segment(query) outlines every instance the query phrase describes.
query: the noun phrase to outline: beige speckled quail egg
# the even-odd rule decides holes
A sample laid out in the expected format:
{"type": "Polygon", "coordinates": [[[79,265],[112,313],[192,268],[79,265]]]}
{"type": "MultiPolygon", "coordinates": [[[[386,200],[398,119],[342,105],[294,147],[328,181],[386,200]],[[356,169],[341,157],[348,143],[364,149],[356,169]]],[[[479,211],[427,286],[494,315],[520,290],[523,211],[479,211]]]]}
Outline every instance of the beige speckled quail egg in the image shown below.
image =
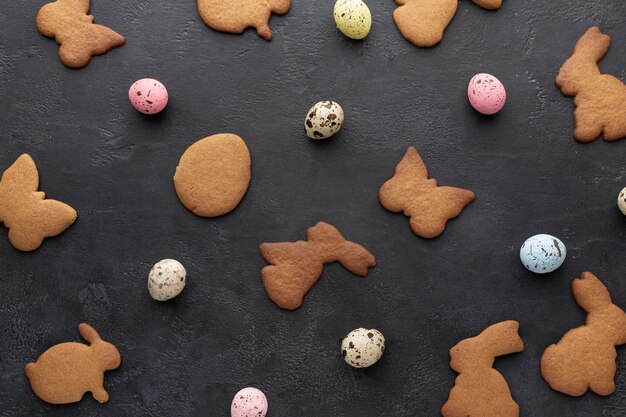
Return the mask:
{"type": "Polygon", "coordinates": [[[369,34],[372,23],[372,18],[371,13],[367,5],[361,0],[339,0],[335,3],[334,10],[334,18],[338,29],[347,37],[358,40],[365,38],[369,34]]]}
{"type": "Polygon", "coordinates": [[[173,298],[180,294],[184,288],[186,283],[186,270],[180,262],[172,259],[164,259],[155,264],[150,271],[148,279],[148,289],[152,298],[158,301],[165,301],[173,298]]]}
{"type": "Polygon", "coordinates": [[[309,111],[305,120],[305,131],[307,136],[312,139],[324,139],[329,138],[339,132],[343,125],[344,121],[344,112],[342,108],[338,103],[329,100],[317,102],[309,111]]]}
{"type": "Polygon", "coordinates": [[[620,210],[625,216],[626,214],[626,188],[624,188],[620,193],[618,196],[617,203],[620,210]]]}
{"type": "Polygon", "coordinates": [[[374,365],[383,355],[385,348],[385,338],[378,330],[372,329],[358,328],[349,333],[342,341],[342,354],[346,363],[355,368],[365,368],[374,365]]]}

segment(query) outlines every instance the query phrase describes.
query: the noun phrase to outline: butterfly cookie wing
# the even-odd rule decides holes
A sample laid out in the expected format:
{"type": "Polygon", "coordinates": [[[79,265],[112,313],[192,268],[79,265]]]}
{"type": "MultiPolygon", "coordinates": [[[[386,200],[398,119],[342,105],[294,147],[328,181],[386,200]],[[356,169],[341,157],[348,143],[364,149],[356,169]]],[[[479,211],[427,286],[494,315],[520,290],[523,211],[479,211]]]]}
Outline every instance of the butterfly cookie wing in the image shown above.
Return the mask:
{"type": "Polygon", "coordinates": [[[437,187],[414,196],[409,207],[405,212],[410,216],[410,224],[414,233],[424,238],[435,238],[442,234],[448,221],[459,216],[465,207],[475,200],[475,194],[471,191],[459,188],[445,186],[441,187],[437,187]]]}
{"type": "Polygon", "coordinates": [[[62,42],[59,51],[60,58],[65,65],[72,68],[80,68],[86,66],[94,56],[102,55],[112,49],[125,44],[125,38],[121,35],[108,27],[96,24],[86,23],[80,23],[80,30],[76,30],[75,35],[69,37],[62,42]]]}
{"type": "Polygon", "coordinates": [[[29,191],[33,192],[38,190],[39,184],[39,178],[37,169],[34,160],[27,154],[23,154],[4,172],[0,181],[0,203],[3,198],[9,198],[9,196],[3,197],[6,195],[15,191],[29,191]]]}
{"type": "Polygon", "coordinates": [[[68,205],[59,201],[53,200],[31,200],[32,205],[23,208],[11,218],[10,224],[4,224],[10,228],[9,233],[9,239],[12,245],[17,249],[23,251],[32,251],[40,247],[44,238],[55,236],[63,232],[73,224],[77,217],[76,211],[68,205]]]}
{"type": "Polygon", "coordinates": [[[393,177],[382,186],[379,192],[379,199],[382,205],[388,210],[392,212],[402,212],[415,192],[415,189],[428,184],[428,172],[427,168],[419,154],[414,147],[410,147],[403,158],[395,169],[393,177]]]}

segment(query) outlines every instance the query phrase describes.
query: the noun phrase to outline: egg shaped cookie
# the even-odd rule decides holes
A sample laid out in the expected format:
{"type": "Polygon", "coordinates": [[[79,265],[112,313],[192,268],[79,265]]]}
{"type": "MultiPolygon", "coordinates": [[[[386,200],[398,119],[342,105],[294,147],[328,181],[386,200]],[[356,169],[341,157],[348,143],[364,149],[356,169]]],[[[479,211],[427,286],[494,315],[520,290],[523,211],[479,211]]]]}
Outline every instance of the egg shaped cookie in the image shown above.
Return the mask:
{"type": "Polygon", "coordinates": [[[203,139],[190,146],[184,153],[181,158],[174,177],[174,182],[177,195],[184,206],[198,216],[207,217],[216,217],[228,213],[237,207],[247,191],[251,177],[251,160],[248,148],[242,138],[233,134],[217,134],[203,139]]]}

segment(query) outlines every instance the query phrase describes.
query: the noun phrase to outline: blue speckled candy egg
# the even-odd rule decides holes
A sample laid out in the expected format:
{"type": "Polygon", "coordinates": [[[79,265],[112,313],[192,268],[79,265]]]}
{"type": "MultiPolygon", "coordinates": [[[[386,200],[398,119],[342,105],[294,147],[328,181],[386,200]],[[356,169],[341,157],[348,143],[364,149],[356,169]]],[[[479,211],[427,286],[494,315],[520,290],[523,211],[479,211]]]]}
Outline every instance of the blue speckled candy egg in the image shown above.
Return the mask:
{"type": "Polygon", "coordinates": [[[522,246],[520,250],[520,257],[521,261],[526,268],[532,272],[540,274],[551,273],[560,267],[564,262],[567,253],[566,248],[562,241],[553,236],[545,234],[538,234],[527,239],[522,246]]]}

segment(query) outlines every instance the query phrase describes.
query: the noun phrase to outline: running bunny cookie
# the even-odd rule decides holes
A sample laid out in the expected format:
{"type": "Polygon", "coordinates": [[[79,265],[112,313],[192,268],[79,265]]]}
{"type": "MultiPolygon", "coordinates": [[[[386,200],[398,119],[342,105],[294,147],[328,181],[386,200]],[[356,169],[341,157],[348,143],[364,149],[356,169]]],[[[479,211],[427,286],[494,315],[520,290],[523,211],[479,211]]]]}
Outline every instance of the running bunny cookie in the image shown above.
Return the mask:
{"type": "Polygon", "coordinates": [[[287,14],[290,8],[291,0],[198,0],[198,9],[201,17],[205,24],[214,30],[236,34],[240,34],[246,29],[250,27],[255,28],[259,36],[268,41],[272,40],[272,33],[269,25],[269,21],[272,14],[283,15],[287,14]]]}
{"type": "Polygon", "coordinates": [[[22,154],[14,164],[5,171],[0,182],[0,220],[9,231],[8,235],[10,243],[17,249],[23,251],[32,251],[41,246],[44,238],[58,235],[67,229],[73,224],[77,217],[76,211],[68,205],[58,201],[45,198],[45,193],[37,191],[39,187],[39,175],[34,161],[28,154],[22,154]]]}
{"type": "Polygon", "coordinates": [[[337,229],[329,224],[322,222],[307,230],[307,241],[299,241],[292,243],[263,243],[260,247],[261,255],[269,265],[263,268],[261,273],[262,281],[271,300],[283,309],[294,310],[301,306],[305,295],[313,286],[321,276],[325,264],[339,261],[346,269],[359,276],[367,276],[369,268],[375,267],[376,261],[374,256],[363,247],[353,242],[347,241],[337,229]]]}
{"type": "Polygon", "coordinates": [[[90,0],[57,0],[42,7],[37,15],[36,22],[38,30],[44,35],[55,39],[60,46],[59,53],[62,63],[71,68],[80,68],[86,66],[94,56],[104,54],[110,50],[125,44],[125,38],[108,27],[94,23],[94,17],[87,14],[90,7],[90,0]]]}
{"type": "Polygon", "coordinates": [[[34,393],[41,399],[52,404],[65,404],[79,402],[86,392],[91,392],[94,398],[101,403],[109,401],[109,395],[103,385],[105,371],[113,370],[119,367],[121,362],[121,357],[119,352],[113,344],[105,342],[93,328],[87,324],[81,323],[78,328],[80,334],[90,345],[71,342],[55,345],[43,353],[36,362],[27,364],[25,370],[34,393]]]}
{"type": "Polygon", "coordinates": [[[574,137],[577,141],[585,143],[593,141],[603,134],[606,141],[613,141],[626,137],[626,85],[617,78],[611,75],[601,73],[597,63],[607,54],[611,41],[610,36],[603,34],[598,27],[592,27],[577,41],[572,55],[562,66],[556,79],[556,85],[565,96],[574,96],[575,111],[574,115],[575,121],[574,137]]]}
{"type": "MultiPolygon", "coordinates": [[[[437,44],[442,40],[444,32],[457,11],[458,5],[458,0],[395,0],[399,7],[394,11],[393,16],[395,22],[402,35],[410,42],[419,47],[431,47],[437,44]]],[[[474,3],[486,9],[493,10],[497,9],[502,5],[502,0],[473,0],[474,3]]]]}
{"type": "Polygon", "coordinates": [[[548,347],[541,358],[541,373],[552,389],[573,396],[582,396],[589,389],[599,395],[607,396],[615,392],[616,354],[615,346],[626,344],[626,313],[612,302],[611,297],[607,289],[597,277],[588,271],[572,282],[572,293],[577,303],[587,314],[586,325],[570,330],[557,344],[548,347]]]}
{"type": "Polygon", "coordinates": [[[438,186],[436,179],[429,179],[426,166],[415,148],[410,146],[401,162],[397,166],[393,177],[382,186],[379,193],[379,199],[382,205],[388,210],[395,213],[402,212],[410,218],[410,225],[415,234],[424,238],[435,238],[442,234],[446,227],[448,220],[458,217],[466,206],[475,200],[475,194],[471,191],[454,187],[438,186]]]}
{"type": "Polygon", "coordinates": [[[442,408],[442,417],[518,417],[520,412],[518,404],[513,400],[508,384],[504,378],[493,366],[496,357],[524,351],[524,344],[518,333],[519,323],[515,321],[505,321],[490,326],[478,336],[461,341],[450,350],[451,368],[459,373],[447,402],[442,408]]]}

